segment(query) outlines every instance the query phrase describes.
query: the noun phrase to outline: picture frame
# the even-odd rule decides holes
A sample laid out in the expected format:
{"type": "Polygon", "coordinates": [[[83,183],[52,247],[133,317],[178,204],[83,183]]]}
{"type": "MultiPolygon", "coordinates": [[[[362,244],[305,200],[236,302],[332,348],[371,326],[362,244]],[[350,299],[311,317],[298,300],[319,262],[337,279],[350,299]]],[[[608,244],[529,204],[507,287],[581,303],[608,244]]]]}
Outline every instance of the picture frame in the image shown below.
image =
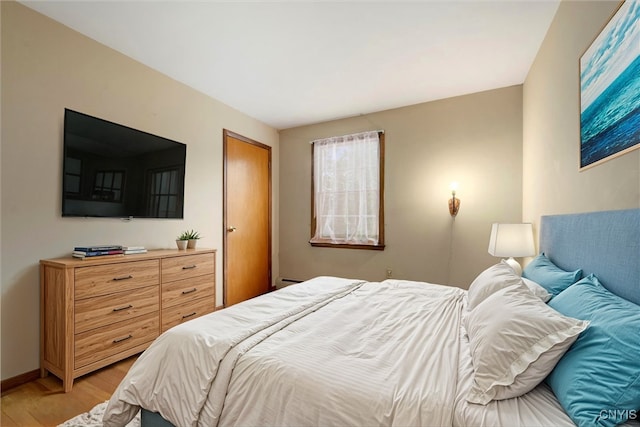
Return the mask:
{"type": "Polygon", "coordinates": [[[592,167],[636,149],[640,148],[640,1],[632,0],[624,0],[603,29],[580,58],[580,171],[592,167]]]}

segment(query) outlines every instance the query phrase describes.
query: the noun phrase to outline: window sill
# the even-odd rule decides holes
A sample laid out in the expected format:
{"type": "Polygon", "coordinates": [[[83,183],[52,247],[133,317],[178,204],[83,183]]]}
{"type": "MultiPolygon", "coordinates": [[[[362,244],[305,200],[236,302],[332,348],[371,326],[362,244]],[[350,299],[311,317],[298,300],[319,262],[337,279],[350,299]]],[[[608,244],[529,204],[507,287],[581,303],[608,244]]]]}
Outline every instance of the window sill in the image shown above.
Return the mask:
{"type": "Polygon", "coordinates": [[[352,249],[375,250],[384,250],[385,246],[384,244],[358,244],[340,243],[318,242],[313,242],[309,241],[310,245],[316,247],[338,248],[347,249],[352,249]]]}

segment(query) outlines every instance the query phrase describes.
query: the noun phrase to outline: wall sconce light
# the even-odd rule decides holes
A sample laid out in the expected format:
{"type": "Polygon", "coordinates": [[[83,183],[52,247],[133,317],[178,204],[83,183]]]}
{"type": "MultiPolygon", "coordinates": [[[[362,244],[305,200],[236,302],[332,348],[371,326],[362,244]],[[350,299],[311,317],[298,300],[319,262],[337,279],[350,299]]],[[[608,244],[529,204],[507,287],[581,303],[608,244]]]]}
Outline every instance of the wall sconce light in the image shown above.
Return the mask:
{"type": "Polygon", "coordinates": [[[488,251],[492,255],[496,257],[509,257],[506,261],[514,270],[516,274],[521,275],[522,269],[520,265],[513,257],[526,257],[534,255],[535,251],[532,227],[532,223],[517,223],[513,224],[495,223],[492,226],[488,251]]]}
{"type": "Polygon", "coordinates": [[[458,213],[460,206],[460,199],[456,197],[456,192],[458,188],[458,183],[453,181],[450,185],[450,186],[452,197],[448,202],[450,215],[454,218],[458,213]]]}

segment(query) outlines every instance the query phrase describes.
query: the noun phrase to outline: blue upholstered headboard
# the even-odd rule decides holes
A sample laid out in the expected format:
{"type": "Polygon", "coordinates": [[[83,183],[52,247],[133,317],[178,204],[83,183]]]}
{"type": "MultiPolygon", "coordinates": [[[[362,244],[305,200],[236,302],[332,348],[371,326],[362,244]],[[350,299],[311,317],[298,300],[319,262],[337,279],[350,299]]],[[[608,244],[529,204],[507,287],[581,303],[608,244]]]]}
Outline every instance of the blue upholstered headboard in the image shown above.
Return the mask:
{"type": "Polygon", "coordinates": [[[544,252],[555,264],[566,270],[583,269],[583,276],[594,273],[605,287],[617,295],[640,305],[640,208],[630,210],[608,211],[577,214],[542,216],[540,230],[540,252],[544,252]]]}

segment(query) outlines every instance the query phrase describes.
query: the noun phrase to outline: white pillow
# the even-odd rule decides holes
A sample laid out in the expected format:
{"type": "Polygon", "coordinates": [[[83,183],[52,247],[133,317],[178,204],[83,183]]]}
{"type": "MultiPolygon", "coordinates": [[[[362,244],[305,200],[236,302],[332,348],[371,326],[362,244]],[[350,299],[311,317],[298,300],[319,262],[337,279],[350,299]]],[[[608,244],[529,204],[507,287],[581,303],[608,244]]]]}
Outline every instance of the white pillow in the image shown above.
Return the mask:
{"type": "Polygon", "coordinates": [[[516,274],[510,266],[503,260],[501,262],[488,268],[478,275],[471,284],[467,293],[468,309],[471,310],[492,294],[497,291],[506,287],[522,283],[522,278],[516,274]]]}
{"type": "Polygon", "coordinates": [[[511,398],[523,395],[539,384],[551,371],[562,356],[587,326],[589,322],[566,317],[557,312],[531,293],[525,285],[519,283],[497,291],[489,296],[466,316],[465,323],[470,342],[474,375],[473,385],[467,397],[468,402],[486,405],[491,401],[511,398]]]}
{"type": "Polygon", "coordinates": [[[546,303],[550,300],[552,296],[543,286],[532,280],[523,277],[522,279],[524,283],[535,296],[539,297],[542,301],[546,303]]]}

